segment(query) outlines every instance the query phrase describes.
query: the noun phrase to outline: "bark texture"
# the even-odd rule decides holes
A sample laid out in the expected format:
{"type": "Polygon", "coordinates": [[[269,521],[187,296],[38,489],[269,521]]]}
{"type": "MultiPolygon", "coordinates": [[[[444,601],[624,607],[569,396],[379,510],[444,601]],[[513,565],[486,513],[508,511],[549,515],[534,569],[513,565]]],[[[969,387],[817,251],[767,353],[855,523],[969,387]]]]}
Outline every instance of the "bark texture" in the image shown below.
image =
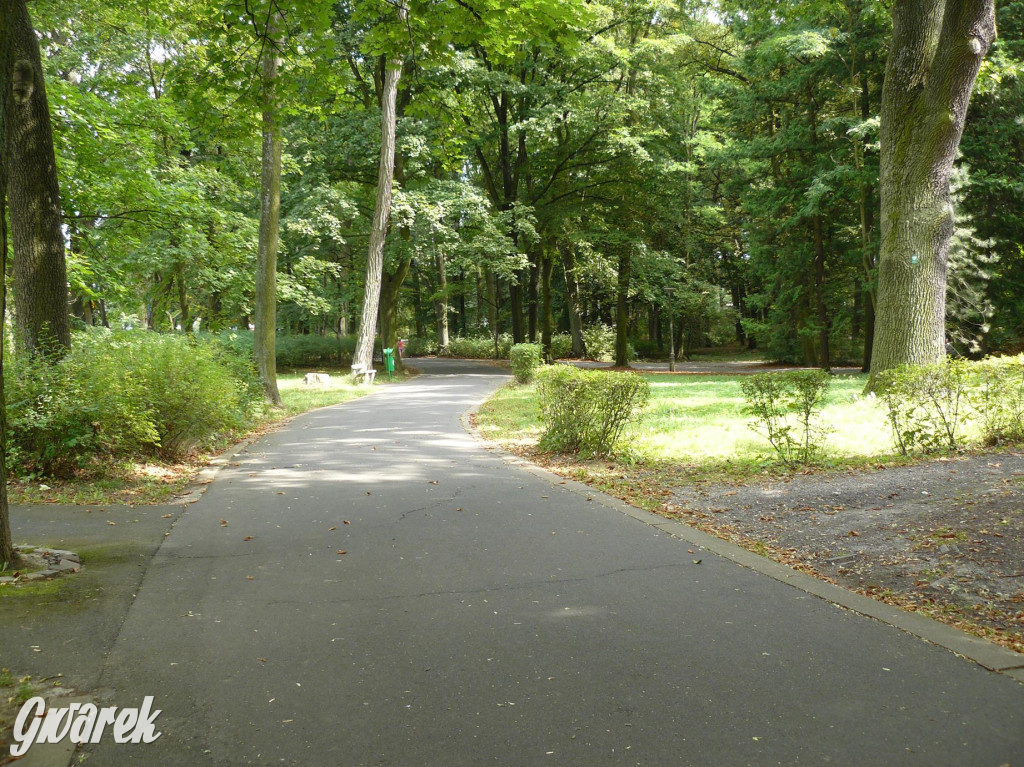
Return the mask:
{"type": "Polygon", "coordinates": [[[925,364],[940,361],[944,355],[945,306],[947,259],[955,219],[949,191],[950,174],[964,127],[969,100],[982,59],[995,37],[994,0],[896,0],[893,9],[893,40],[882,94],[880,175],[881,235],[875,332],[871,360],[871,376],[902,364],[925,364]]]}
{"type": "Polygon", "coordinates": [[[60,354],[70,348],[70,329],[64,235],[51,125],[38,41],[24,0],[4,0],[0,5],[0,61],[2,65],[3,158],[6,173],[13,251],[14,313],[17,345],[30,352],[44,350],[48,353],[60,354]]]}
{"type": "Polygon", "coordinates": [[[276,377],[276,279],[279,230],[280,191],[282,163],[281,156],[282,152],[276,90],[276,84],[281,64],[273,22],[268,28],[262,62],[263,103],[262,110],[263,132],[261,179],[261,210],[258,245],[254,325],[254,354],[267,401],[275,405],[281,404],[276,377]]]}
{"type": "MultiPolygon", "coordinates": [[[[5,334],[0,332],[0,569],[15,566],[20,562],[14,548],[9,519],[9,506],[6,486],[7,482],[6,406],[3,371],[5,344],[5,334]]],[[[6,315],[6,274],[8,243],[6,216],[6,195],[7,191],[6,174],[2,163],[0,163],[0,319],[6,315]]]]}
{"type": "MultiPolygon", "coordinates": [[[[383,252],[390,218],[395,158],[396,112],[397,91],[403,65],[399,59],[387,62],[381,101],[382,127],[382,136],[378,172],[378,182],[374,216],[370,235],[363,307],[356,348],[353,358],[353,367],[362,366],[369,368],[372,364],[383,269],[383,252]]],[[[399,7],[399,15],[404,20],[406,13],[404,7],[399,7]]]]}

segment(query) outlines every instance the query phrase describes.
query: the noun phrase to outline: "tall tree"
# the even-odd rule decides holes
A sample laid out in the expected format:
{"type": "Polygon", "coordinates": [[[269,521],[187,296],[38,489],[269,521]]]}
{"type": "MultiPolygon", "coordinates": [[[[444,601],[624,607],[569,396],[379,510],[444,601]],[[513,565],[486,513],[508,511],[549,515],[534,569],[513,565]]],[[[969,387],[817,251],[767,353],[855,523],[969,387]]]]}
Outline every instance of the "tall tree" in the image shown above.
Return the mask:
{"type": "MultiPolygon", "coordinates": [[[[385,70],[384,83],[381,95],[381,139],[375,208],[369,243],[363,308],[356,347],[353,357],[353,367],[360,366],[368,369],[372,364],[383,269],[383,251],[391,214],[392,187],[394,175],[397,91],[403,64],[400,56],[385,57],[385,70]]],[[[405,5],[399,4],[398,13],[400,22],[406,21],[407,13],[405,5]]]]}
{"type": "Polygon", "coordinates": [[[16,341],[23,349],[58,354],[71,347],[65,246],[52,130],[38,41],[25,0],[7,0],[0,4],[0,44],[3,66],[2,78],[3,152],[10,212],[15,300],[16,341]]]}
{"type": "MultiPolygon", "coordinates": [[[[18,564],[18,556],[14,548],[9,519],[9,510],[7,488],[6,402],[3,383],[4,379],[3,371],[6,334],[0,332],[0,569],[18,564]]],[[[6,316],[6,272],[8,245],[6,215],[6,200],[7,184],[4,163],[0,160],[0,317],[6,316]]]]}
{"type": "Polygon", "coordinates": [[[282,404],[276,380],[276,284],[282,161],[282,153],[277,94],[277,82],[281,65],[277,29],[279,14],[273,9],[268,15],[263,37],[263,52],[261,64],[262,94],[262,129],[261,200],[257,263],[254,323],[254,352],[266,399],[274,405],[282,404]]]}
{"type": "Polygon", "coordinates": [[[943,358],[947,262],[955,218],[950,199],[950,176],[963,130],[972,89],[984,56],[996,36],[994,0],[897,0],[893,7],[893,39],[882,93],[880,181],[881,233],[876,324],[871,366],[872,375],[899,365],[933,363],[943,358]]]}

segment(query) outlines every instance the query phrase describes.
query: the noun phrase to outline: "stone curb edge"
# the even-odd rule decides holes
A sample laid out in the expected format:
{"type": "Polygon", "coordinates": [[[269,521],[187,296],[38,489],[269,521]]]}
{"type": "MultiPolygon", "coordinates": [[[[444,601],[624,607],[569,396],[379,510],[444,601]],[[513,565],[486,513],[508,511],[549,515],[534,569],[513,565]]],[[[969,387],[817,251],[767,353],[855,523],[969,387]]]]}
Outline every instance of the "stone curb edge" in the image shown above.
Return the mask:
{"type": "Polygon", "coordinates": [[[1003,674],[1024,685],[1024,655],[920,614],[894,607],[790,568],[678,521],[670,520],[631,505],[575,480],[562,477],[507,451],[498,444],[486,438],[471,421],[483,405],[482,401],[469,408],[460,418],[463,428],[474,438],[505,461],[553,485],[581,495],[643,523],[730,560],[742,566],[829,602],[839,607],[877,620],[974,662],[987,670],[1003,674]]]}

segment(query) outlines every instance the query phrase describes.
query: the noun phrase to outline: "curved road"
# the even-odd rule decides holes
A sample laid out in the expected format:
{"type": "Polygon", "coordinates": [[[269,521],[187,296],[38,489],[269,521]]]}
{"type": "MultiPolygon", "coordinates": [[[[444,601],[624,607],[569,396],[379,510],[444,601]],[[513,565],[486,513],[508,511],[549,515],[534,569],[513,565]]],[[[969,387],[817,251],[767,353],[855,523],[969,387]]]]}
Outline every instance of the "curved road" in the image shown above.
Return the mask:
{"type": "Polygon", "coordinates": [[[507,379],[499,369],[467,362],[427,361],[424,376],[351,403],[307,414],[240,453],[177,523],[149,568],[103,671],[104,704],[134,707],[153,694],[162,736],[153,744],[92,746],[88,763],[100,765],[582,765],[1024,765],[1024,686],[911,636],[719,558],[502,459],[465,434],[458,416],[507,379]]]}

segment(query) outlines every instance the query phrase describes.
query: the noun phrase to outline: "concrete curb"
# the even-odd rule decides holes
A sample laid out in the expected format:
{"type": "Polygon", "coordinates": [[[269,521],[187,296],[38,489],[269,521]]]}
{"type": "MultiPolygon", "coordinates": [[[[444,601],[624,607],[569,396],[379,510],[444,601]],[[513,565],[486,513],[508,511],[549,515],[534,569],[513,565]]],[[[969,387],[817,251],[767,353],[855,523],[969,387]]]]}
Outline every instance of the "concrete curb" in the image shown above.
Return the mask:
{"type": "Polygon", "coordinates": [[[630,505],[580,482],[560,476],[507,451],[481,434],[471,421],[484,402],[480,402],[465,412],[460,419],[464,429],[489,450],[501,456],[506,463],[512,464],[554,486],[566,489],[682,540],[730,560],[742,566],[829,602],[834,605],[877,620],[930,643],[944,648],[989,670],[1006,675],[1024,685],[1024,655],[920,614],[906,611],[875,600],[790,568],[692,527],[680,521],[670,520],[630,505]]]}

